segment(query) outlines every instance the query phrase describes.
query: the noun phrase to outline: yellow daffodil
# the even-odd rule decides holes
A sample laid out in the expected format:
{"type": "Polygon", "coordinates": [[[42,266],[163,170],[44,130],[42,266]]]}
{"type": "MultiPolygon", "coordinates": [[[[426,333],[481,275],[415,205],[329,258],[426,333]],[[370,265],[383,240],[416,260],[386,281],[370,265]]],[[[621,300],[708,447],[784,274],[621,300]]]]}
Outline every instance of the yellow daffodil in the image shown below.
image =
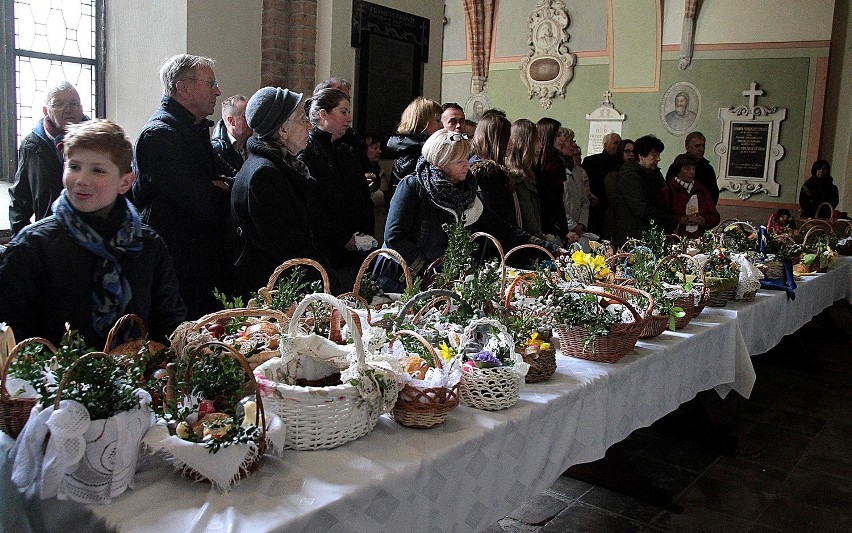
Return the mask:
{"type": "Polygon", "coordinates": [[[538,332],[533,332],[530,336],[526,343],[528,345],[541,345],[543,341],[539,339],[538,340],[539,335],[538,332]]]}
{"type": "Polygon", "coordinates": [[[588,265],[589,257],[590,259],[590,254],[587,254],[580,250],[577,250],[571,254],[571,261],[578,265],[588,265]]]}
{"type": "Polygon", "coordinates": [[[541,342],[540,349],[543,351],[549,350],[551,346],[551,344],[546,342],[543,342],[542,344],[541,342]]]}
{"type": "Polygon", "coordinates": [[[442,341],[438,348],[438,352],[444,361],[448,362],[452,359],[454,355],[451,349],[446,342],[442,341]]]}

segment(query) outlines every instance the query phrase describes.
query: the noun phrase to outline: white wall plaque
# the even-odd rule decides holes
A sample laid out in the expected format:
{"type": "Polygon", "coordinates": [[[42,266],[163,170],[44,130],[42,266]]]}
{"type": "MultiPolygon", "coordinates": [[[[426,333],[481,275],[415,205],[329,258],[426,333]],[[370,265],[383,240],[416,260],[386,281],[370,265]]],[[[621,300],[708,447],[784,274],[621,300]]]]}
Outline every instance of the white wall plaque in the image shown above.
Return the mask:
{"type": "Polygon", "coordinates": [[[766,193],[770,196],[779,196],[779,185],[776,180],[776,162],[784,156],[785,150],[778,142],[781,122],[786,119],[787,108],[768,108],[756,104],[757,97],[763,95],[765,91],[758,89],[756,83],[752,82],[750,88],[741,93],[750,100],[748,105],[719,109],[719,117],[723,123],[723,133],[721,142],[715,145],[714,151],[721,159],[719,176],[717,180],[720,190],[726,189],[735,193],[744,200],[757,193],[766,193]]]}
{"type": "Polygon", "coordinates": [[[588,155],[599,153],[603,150],[602,138],[608,133],[615,132],[621,136],[623,123],[626,118],[624,114],[619,113],[614,107],[611,101],[612,92],[605,91],[603,104],[590,113],[586,114],[586,118],[589,122],[589,136],[587,148],[585,153],[588,155]]]}

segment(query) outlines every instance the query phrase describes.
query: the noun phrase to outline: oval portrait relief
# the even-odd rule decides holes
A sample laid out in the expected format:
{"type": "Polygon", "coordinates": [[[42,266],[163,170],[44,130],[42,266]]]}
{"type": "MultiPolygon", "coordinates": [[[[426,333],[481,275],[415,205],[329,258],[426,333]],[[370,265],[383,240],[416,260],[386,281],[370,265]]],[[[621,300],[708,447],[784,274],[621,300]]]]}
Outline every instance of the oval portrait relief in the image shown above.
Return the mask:
{"type": "Polygon", "coordinates": [[[687,82],[676,82],[670,86],[661,100],[660,109],[661,122],[665,129],[674,135],[681,136],[695,130],[701,111],[701,101],[700,94],[696,86],[687,82]]]}
{"type": "Polygon", "coordinates": [[[531,62],[529,66],[529,75],[532,80],[539,82],[548,82],[557,79],[560,74],[561,65],[557,60],[551,57],[541,57],[531,62]]]}

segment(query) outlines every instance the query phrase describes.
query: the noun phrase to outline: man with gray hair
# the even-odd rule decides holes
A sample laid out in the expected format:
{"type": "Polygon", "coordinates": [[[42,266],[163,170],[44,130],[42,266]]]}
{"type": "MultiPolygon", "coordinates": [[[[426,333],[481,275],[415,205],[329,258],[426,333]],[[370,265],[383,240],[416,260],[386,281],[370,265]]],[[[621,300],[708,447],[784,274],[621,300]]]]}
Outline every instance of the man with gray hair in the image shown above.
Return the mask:
{"type": "Polygon", "coordinates": [[[19,151],[18,165],[15,177],[16,184],[9,189],[10,200],[9,211],[9,218],[13,235],[30,223],[32,216],[37,221],[52,214],[51,205],[59,196],[63,188],[62,180],[63,166],[62,140],[66,126],[89,119],[83,113],[80,97],[74,86],[67,81],[62,81],[48,90],[43,108],[43,118],[39,119],[32,131],[23,138],[19,151]]]}
{"type": "Polygon", "coordinates": [[[252,135],[252,131],[247,122],[245,113],[248,99],[239,93],[222,101],[222,119],[218,121],[214,130],[212,141],[213,149],[217,156],[217,167],[220,176],[233,178],[242,166],[247,156],[246,141],[252,135]]]}
{"type": "Polygon", "coordinates": [[[164,93],[159,108],[144,126],[136,142],[133,166],[138,178],[133,187],[133,199],[142,217],[165,241],[169,249],[180,285],[180,292],[187,307],[187,317],[193,319],[222,307],[213,296],[214,287],[230,295],[232,284],[230,269],[229,231],[225,222],[230,212],[230,196],[228,184],[220,179],[209,134],[212,123],[206,118],[213,113],[220,92],[213,70],[213,59],[181,53],[166,60],[160,70],[164,93]]]}
{"type": "Polygon", "coordinates": [[[611,237],[603,234],[604,216],[609,203],[606,196],[605,177],[609,172],[617,170],[620,165],[616,152],[621,139],[619,133],[609,132],[602,138],[603,149],[601,153],[589,155],[582,161],[582,166],[588,176],[591,193],[598,198],[598,203],[590,208],[589,221],[589,231],[605,238],[611,237]]]}

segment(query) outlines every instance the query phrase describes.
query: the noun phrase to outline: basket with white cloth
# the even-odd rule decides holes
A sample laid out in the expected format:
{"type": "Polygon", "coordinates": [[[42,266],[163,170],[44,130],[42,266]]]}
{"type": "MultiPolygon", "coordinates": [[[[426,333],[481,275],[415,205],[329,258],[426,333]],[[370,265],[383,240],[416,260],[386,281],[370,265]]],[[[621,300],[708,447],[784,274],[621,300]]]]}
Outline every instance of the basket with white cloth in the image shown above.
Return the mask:
{"type": "Polygon", "coordinates": [[[362,337],[352,311],[342,301],[328,294],[309,294],[301,301],[293,313],[288,332],[281,340],[281,356],[273,358],[257,367],[255,371],[265,406],[282,418],[287,428],[286,447],[298,450],[316,450],[333,448],[363,436],[375,427],[378,417],[393,409],[399,390],[394,372],[367,364],[362,337]],[[323,303],[338,311],[344,319],[353,343],[340,346],[319,335],[305,333],[299,329],[299,319],[309,306],[315,303],[323,303]],[[341,384],[320,387],[295,385],[298,380],[318,381],[336,372],[341,372],[341,384]]]}

